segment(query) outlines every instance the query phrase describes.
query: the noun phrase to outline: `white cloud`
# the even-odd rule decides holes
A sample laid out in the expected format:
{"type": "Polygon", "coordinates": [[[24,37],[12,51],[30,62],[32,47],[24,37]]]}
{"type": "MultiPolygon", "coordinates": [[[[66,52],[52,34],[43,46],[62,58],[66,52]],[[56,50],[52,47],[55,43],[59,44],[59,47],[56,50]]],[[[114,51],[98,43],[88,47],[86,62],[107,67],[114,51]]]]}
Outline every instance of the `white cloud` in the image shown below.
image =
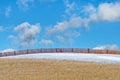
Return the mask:
{"type": "Polygon", "coordinates": [[[80,17],[75,16],[71,17],[69,21],[66,21],[60,22],[55,25],[51,28],[48,28],[46,33],[48,34],[46,35],[53,35],[57,33],[62,33],[67,30],[71,28],[77,29],[77,28],[81,27],[81,21],[82,23],[81,17],[80,17]]]}
{"type": "Polygon", "coordinates": [[[65,13],[69,15],[71,15],[71,12],[75,10],[76,9],[76,5],[75,2],[70,3],[69,0],[63,0],[66,7],[65,13]]]}
{"type": "Polygon", "coordinates": [[[84,6],[83,12],[89,13],[93,13],[96,12],[96,9],[93,5],[89,4],[88,6],[84,6]]]}
{"type": "Polygon", "coordinates": [[[63,36],[57,36],[57,39],[61,42],[65,43],[66,40],[65,39],[63,36]]]}
{"type": "Polygon", "coordinates": [[[101,45],[94,48],[92,49],[96,49],[105,50],[117,50],[118,48],[119,47],[115,44],[111,45],[101,45]]]}
{"type": "Polygon", "coordinates": [[[78,38],[80,35],[80,33],[76,31],[69,31],[65,32],[61,35],[57,35],[56,37],[58,40],[59,41],[63,43],[70,44],[72,44],[74,39],[74,38],[78,38]],[[66,40],[67,40],[67,41],[66,42],[66,40]]]}
{"type": "Polygon", "coordinates": [[[5,11],[5,16],[8,17],[10,16],[11,8],[11,6],[8,6],[5,11]]]}
{"type": "Polygon", "coordinates": [[[73,39],[71,38],[66,37],[63,35],[58,35],[57,38],[59,42],[66,44],[70,44],[70,46],[73,42],[73,39]],[[66,42],[66,40],[67,40],[67,41],[66,42]]]}
{"type": "Polygon", "coordinates": [[[100,4],[98,8],[98,13],[97,14],[100,19],[104,21],[111,21],[120,20],[120,3],[102,3],[104,4],[100,4]]]}
{"type": "Polygon", "coordinates": [[[68,18],[63,20],[64,21],[59,22],[53,26],[48,28],[47,27],[46,34],[49,36],[53,36],[59,41],[63,43],[70,43],[70,45],[73,41],[75,37],[76,38],[80,36],[80,32],[78,31],[77,30],[81,27],[83,19],[82,21],[82,18],[80,16],[76,15],[76,10],[78,9],[76,3],[74,2],[70,3],[69,0],[63,0],[64,4],[66,8],[65,11],[65,15],[63,15],[65,19],[66,16],[68,18]],[[66,42],[66,39],[68,41],[66,42]]]}
{"type": "Polygon", "coordinates": [[[78,37],[80,36],[80,32],[75,31],[71,30],[73,31],[64,32],[64,36],[68,38],[77,37],[78,37]]]}
{"type": "Polygon", "coordinates": [[[30,5],[33,4],[34,0],[17,0],[16,4],[17,4],[19,8],[24,10],[28,10],[30,5]]]}
{"type": "Polygon", "coordinates": [[[57,23],[57,24],[52,27],[47,29],[46,34],[49,36],[53,36],[51,37],[55,36],[53,37],[57,38],[57,40],[63,43],[65,42],[68,43],[72,44],[70,43],[72,43],[74,38],[76,38],[80,36],[80,34],[77,30],[81,27],[81,21],[82,23],[81,17],[75,16],[74,16],[70,18],[70,20],[57,23]],[[66,41],[67,39],[67,42],[66,41]]]}
{"type": "Polygon", "coordinates": [[[11,52],[15,50],[11,48],[7,49],[6,49],[0,52],[11,52]]]}
{"type": "MultiPolygon", "coordinates": [[[[89,28],[89,24],[93,22],[97,22],[108,21],[110,22],[115,21],[119,21],[120,19],[120,2],[108,3],[100,3],[96,8],[94,5],[90,4],[86,6],[83,6],[82,10],[80,7],[81,6],[79,6],[74,2],[73,2],[70,4],[69,0],[64,0],[64,3],[66,7],[65,13],[71,17],[71,16],[76,15],[77,17],[81,17],[81,21],[82,21],[81,23],[84,28],[89,28]],[[83,16],[80,16],[81,15],[83,16]]],[[[74,22],[76,22],[75,20],[74,22]]]]}
{"type": "Polygon", "coordinates": [[[55,45],[53,44],[55,43],[51,40],[48,40],[42,39],[40,42],[40,44],[47,46],[55,45]]]}
{"type": "Polygon", "coordinates": [[[22,47],[29,47],[35,45],[37,37],[40,31],[40,24],[38,24],[32,25],[27,22],[25,22],[19,25],[14,28],[15,31],[19,33],[18,34],[17,38],[19,42],[19,45],[22,47]]]}
{"type": "Polygon", "coordinates": [[[65,19],[63,21],[59,22],[51,27],[49,28],[47,28],[46,33],[49,36],[55,36],[59,41],[63,42],[67,39],[71,41],[72,39],[76,38],[75,35],[74,31],[75,32],[77,32],[78,36],[80,35],[80,32],[78,31],[77,30],[81,28],[82,27],[89,29],[87,28],[89,28],[89,24],[93,22],[93,23],[98,22],[111,21],[115,21],[120,20],[120,2],[112,3],[101,3],[96,7],[95,8],[92,4],[87,6],[84,6],[84,9],[81,10],[80,6],[76,5],[78,4],[74,2],[70,3],[69,0],[63,0],[66,7],[65,11],[64,19],[65,18],[65,19]],[[82,12],[82,16],[80,16],[81,14],[82,12]],[[71,32],[68,31],[71,30],[71,32]],[[69,36],[70,36],[72,37],[67,37],[69,36]],[[65,17],[67,17],[66,19],[65,17]],[[71,33],[72,31],[72,35],[71,33]],[[66,35],[67,33],[67,36],[66,35]]]}
{"type": "Polygon", "coordinates": [[[87,25],[92,22],[108,21],[110,22],[115,21],[119,21],[120,19],[120,2],[117,2],[113,3],[103,3],[99,4],[99,6],[97,8],[92,5],[86,6],[84,9],[85,13],[88,14],[88,18],[87,16],[85,20],[84,22],[84,24],[86,20],[87,21],[85,25],[87,25]]]}
{"type": "Polygon", "coordinates": [[[59,41],[65,44],[72,44],[72,39],[70,38],[71,39],[64,37],[66,36],[62,36],[58,35],[57,37],[58,41],[59,41]],[[66,42],[66,40],[67,40],[67,41],[66,42]]]}

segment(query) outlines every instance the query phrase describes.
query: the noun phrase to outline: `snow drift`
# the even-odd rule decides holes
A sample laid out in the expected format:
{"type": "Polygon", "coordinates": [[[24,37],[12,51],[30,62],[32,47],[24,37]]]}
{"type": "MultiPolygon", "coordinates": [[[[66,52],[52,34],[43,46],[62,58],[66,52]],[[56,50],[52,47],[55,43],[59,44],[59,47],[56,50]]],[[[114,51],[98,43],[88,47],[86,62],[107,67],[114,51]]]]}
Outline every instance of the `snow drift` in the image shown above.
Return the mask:
{"type": "Polygon", "coordinates": [[[110,54],[91,54],[77,53],[40,53],[36,54],[32,54],[20,55],[12,56],[0,57],[3,58],[16,59],[20,58],[21,59],[25,58],[28,59],[46,59],[61,60],[68,60],[83,61],[97,62],[106,63],[120,63],[120,55],[110,54]]]}

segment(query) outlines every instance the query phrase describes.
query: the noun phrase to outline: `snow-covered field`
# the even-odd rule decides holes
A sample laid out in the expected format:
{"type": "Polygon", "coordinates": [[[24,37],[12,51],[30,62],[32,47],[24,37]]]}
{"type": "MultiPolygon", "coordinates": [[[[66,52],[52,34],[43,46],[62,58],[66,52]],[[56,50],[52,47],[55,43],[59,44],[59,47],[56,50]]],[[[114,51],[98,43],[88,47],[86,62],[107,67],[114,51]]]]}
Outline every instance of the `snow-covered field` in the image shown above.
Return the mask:
{"type": "Polygon", "coordinates": [[[18,58],[22,59],[20,58],[33,59],[46,59],[61,60],[68,60],[83,61],[97,62],[108,63],[120,63],[120,55],[108,54],[91,54],[77,53],[39,53],[37,54],[32,54],[22,55],[12,56],[2,57],[3,58],[15,59],[18,58]]]}

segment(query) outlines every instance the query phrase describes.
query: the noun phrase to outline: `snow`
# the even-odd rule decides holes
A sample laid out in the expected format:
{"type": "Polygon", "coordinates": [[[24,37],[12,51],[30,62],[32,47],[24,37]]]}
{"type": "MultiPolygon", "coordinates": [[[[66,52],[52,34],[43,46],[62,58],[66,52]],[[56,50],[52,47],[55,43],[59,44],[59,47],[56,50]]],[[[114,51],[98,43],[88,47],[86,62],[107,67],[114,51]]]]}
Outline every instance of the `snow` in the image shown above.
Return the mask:
{"type": "Polygon", "coordinates": [[[2,58],[6,58],[13,59],[20,58],[21,60],[21,58],[36,59],[46,59],[61,60],[68,60],[83,61],[97,62],[108,63],[120,63],[120,55],[110,54],[92,54],[78,53],[39,53],[37,54],[32,54],[22,55],[12,56],[0,57],[2,58]]]}

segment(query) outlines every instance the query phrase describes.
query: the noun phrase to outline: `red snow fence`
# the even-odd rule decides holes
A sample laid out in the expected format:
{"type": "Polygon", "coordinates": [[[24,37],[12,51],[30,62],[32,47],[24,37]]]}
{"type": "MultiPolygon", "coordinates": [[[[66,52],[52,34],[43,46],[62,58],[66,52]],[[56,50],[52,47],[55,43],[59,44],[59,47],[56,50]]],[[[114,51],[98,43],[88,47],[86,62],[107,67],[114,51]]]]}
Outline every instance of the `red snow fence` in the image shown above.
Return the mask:
{"type": "Polygon", "coordinates": [[[120,51],[116,50],[102,50],[88,49],[74,48],[42,48],[38,49],[33,49],[21,50],[9,52],[4,52],[0,53],[0,57],[9,56],[21,55],[26,54],[30,54],[43,53],[77,53],[90,54],[90,53],[95,54],[120,54],[120,51]]]}

